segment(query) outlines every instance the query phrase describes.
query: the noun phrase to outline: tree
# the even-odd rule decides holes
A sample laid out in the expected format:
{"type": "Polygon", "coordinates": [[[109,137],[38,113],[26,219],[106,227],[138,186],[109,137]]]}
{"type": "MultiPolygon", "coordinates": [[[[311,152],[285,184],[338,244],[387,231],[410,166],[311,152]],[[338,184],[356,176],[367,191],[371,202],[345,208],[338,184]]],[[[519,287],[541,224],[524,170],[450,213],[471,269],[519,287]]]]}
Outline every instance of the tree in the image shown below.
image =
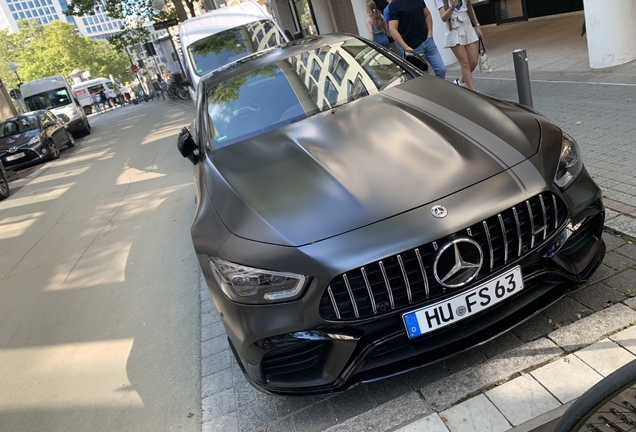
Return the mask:
{"type": "Polygon", "coordinates": [[[122,81],[128,80],[131,76],[129,69],[129,59],[125,54],[105,41],[92,39],[78,35],[73,24],[57,20],[43,26],[34,21],[19,21],[20,31],[11,35],[4,31],[0,31],[0,45],[7,48],[0,51],[0,75],[10,89],[17,87],[17,77],[8,70],[8,62],[16,62],[19,66],[19,75],[23,82],[54,74],[60,74],[67,76],[75,69],[87,70],[93,77],[113,75],[122,81]]]}
{"type": "Polygon", "coordinates": [[[169,0],[161,12],[154,9],[152,0],[103,0],[74,0],[69,6],[66,15],[80,17],[87,15],[94,15],[97,7],[104,7],[105,11],[111,18],[124,20],[125,24],[120,33],[106,38],[111,42],[122,49],[128,46],[148,41],[149,32],[144,27],[145,22],[158,22],[176,18],[182,22],[188,19],[188,12],[191,17],[195,17],[194,0],[169,0]],[[189,8],[187,13],[184,7],[183,3],[189,8]]]}

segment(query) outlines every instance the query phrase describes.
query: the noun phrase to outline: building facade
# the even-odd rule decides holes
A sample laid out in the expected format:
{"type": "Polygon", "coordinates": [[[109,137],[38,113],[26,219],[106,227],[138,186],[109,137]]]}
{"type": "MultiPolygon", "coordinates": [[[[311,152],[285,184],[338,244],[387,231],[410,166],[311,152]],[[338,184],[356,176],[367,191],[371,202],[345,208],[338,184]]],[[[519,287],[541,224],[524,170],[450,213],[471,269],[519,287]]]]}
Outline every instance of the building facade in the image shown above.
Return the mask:
{"type": "Polygon", "coordinates": [[[104,6],[101,2],[95,9],[95,15],[86,15],[82,17],[70,17],[65,15],[65,11],[69,8],[66,0],[0,0],[0,29],[7,29],[11,32],[17,32],[19,28],[18,21],[22,19],[30,20],[34,20],[43,25],[47,24],[55,20],[63,20],[75,25],[81,35],[88,36],[95,38],[103,38],[111,34],[118,32],[123,24],[121,20],[113,20],[105,13],[104,6]]]}

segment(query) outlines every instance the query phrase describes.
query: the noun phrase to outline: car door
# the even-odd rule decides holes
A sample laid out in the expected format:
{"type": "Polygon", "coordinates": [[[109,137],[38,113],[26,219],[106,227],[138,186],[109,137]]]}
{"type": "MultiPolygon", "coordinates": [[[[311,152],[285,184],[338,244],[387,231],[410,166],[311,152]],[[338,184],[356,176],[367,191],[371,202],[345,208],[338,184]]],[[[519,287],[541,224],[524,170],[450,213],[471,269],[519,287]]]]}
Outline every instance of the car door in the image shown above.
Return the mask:
{"type": "Polygon", "coordinates": [[[57,144],[58,148],[62,146],[67,140],[67,135],[64,126],[64,122],[60,119],[51,113],[52,112],[47,111],[46,113],[49,123],[51,123],[51,136],[54,142],[57,144]]]}

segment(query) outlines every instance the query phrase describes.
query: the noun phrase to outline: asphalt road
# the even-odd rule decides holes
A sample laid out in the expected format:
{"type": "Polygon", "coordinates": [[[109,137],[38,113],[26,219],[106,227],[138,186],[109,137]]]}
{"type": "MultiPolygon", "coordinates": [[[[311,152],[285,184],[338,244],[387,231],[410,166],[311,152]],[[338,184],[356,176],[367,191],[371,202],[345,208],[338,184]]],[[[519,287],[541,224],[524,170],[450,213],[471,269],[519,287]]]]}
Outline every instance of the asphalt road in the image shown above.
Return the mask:
{"type": "Polygon", "coordinates": [[[199,272],[188,231],[195,207],[191,165],[178,154],[175,143],[179,128],[188,123],[192,112],[164,100],[117,108],[105,114],[90,116],[93,134],[77,140],[76,148],[63,151],[59,160],[22,174],[10,184],[13,196],[0,203],[0,432],[26,431],[201,431],[199,272]]]}

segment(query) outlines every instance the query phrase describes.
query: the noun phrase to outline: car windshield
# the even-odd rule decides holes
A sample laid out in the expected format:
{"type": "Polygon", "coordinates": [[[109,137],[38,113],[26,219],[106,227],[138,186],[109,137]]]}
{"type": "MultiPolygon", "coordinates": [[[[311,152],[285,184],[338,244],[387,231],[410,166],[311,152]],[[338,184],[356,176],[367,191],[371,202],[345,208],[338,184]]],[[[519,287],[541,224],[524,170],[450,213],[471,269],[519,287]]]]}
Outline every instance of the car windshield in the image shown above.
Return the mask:
{"type": "Polygon", "coordinates": [[[345,42],[321,47],[251,71],[224,81],[206,92],[206,105],[210,125],[209,129],[214,148],[222,147],[281,127],[304,118],[377,92],[387,87],[413,78],[408,72],[381,52],[357,39],[352,39],[345,42]]]}
{"type": "Polygon", "coordinates": [[[27,97],[24,98],[24,102],[28,110],[33,111],[35,110],[55,108],[65,106],[71,103],[71,98],[66,88],[59,88],[50,90],[27,97]]]}
{"type": "Polygon", "coordinates": [[[201,76],[218,68],[250,54],[280,45],[285,40],[275,25],[269,20],[251,22],[207,37],[189,45],[188,50],[196,75],[201,76]]]}
{"type": "Polygon", "coordinates": [[[38,129],[38,123],[36,118],[32,115],[26,115],[10,119],[0,124],[0,138],[8,137],[8,136],[20,134],[33,129],[38,129]]]}

